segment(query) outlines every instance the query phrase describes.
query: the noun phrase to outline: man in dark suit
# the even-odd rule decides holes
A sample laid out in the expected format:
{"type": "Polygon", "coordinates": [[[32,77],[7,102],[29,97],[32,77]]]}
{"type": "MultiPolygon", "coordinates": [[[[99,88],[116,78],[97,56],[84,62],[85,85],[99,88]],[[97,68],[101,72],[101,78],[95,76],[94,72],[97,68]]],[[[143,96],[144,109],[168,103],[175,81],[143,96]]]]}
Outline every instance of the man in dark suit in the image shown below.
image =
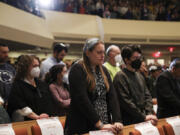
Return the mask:
{"type": "Polygon", "coordinates": [[[157,94],[158,107],[158,111],[157,114],[158,118],[164,118],[173,116],[180,115],[180,84],[179,80],[180,76],[180,58],[176,59],[171,63],[170,68],[169,70],[162,73],[158,78],[156,86],[157,94]]]}

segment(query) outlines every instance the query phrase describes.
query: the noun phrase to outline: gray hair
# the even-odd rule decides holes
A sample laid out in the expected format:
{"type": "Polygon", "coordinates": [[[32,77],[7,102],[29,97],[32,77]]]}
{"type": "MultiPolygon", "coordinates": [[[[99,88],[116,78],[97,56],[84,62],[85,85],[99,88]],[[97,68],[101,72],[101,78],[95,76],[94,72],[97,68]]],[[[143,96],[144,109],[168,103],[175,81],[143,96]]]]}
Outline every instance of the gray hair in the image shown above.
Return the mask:
{"type": "Polygon", "coordinates": [[[180,58],[175,58],[177,59],[174,59],[171,63],[169,68],[170,70],[174,68],[172,67],[179,68],[180,68],[180,58]]]}
{"type": "Polygon", "coordinates": [[[107,48],[106,53],[106,55],[109,56],[109,53],[114,49],[112,48],[116,48],[121,49],[116,45],[111,45],[107,48]]]}

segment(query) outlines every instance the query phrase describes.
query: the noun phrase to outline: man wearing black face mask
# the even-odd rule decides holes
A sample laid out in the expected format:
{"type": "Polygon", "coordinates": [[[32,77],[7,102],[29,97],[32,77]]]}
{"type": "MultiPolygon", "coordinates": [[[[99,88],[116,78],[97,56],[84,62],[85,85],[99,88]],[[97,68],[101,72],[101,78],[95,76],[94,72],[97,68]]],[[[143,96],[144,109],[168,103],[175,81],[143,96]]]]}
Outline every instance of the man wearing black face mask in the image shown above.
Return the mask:
{"type": "Polygon", "coordinates": [[[118,72],[114,79],[113,83],[116,90],[121,108],[121,112],[124,125],[128,125],[138,123],[145,121],[151,121],[154,126],[157,122],[157,118],[153,113],[153,108],[152,99],[148,89],[147,89],[145,81],[142,75],[138,72],[135,72],[140,69],[141,63],[141,51],[139,47],[134,45],[123,47],[121,55],[127,67],[122,70],[122,71],[118,72]]]}
{"type": "Polygon", "coordinates": [[[170,117],[178,115],[180,115],[180,84],[179,80],[180,76],[180,58],[176,58],[170,65],[170,69],[164,72],[158,77],[156,85],[157,95],[158,106],[158,110],[157,114],[158,118],[163,118],[170,117]]]}
{"type": "Polygon", "coordinates": [[[45,60],[41,63],[41,73],[40,75],[43,80],[44,78],[46,73],[50,71],[48,70],[55,65],[62,64],[66,64],[62,61],[63,59],[66,55],[68,51],[68,48],[65,44],[61,43],[55,43],[53,47],[53,55],[45,60]]]}

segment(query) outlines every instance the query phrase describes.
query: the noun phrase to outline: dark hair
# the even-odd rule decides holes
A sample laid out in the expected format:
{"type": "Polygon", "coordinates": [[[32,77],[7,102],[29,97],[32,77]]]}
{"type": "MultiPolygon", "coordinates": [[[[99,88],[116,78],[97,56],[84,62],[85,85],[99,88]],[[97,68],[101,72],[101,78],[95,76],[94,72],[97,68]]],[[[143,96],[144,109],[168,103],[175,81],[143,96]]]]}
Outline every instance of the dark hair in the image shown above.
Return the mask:
{"type": "Polygon", "coordinates": [[[0,44],[0,47],[8,47],[8,45],[2,44],[0,44]]]}
{"type": "Polygon", "coordinates": [[[30,55],[33,56],[37,61],[38,59],[39,65],[41,65],[41,61],[40,60],[38,56],[37,58],[37,56],[33,54],[34,55],[30,55]]]}
{"type": "Polygon", "coordinates": [[[141,54],[142,53],[139,45],[129,45],[122,48],[122,50],[121,55],[123,59],[124,63],[125,62],[125,58],[130,59],[130,57],[134,54],[132,53],[137,52],[141,54]]]}
{"type": "Polygon", "coordinates": [[[62,69],[66,66],[63,64],[58,64],[60,65],[56,65],[50,68],[49,72],[47,73],[45,77],[45,81],[49,84],[53,83],[57,81],[57,77],[58,73],[60,73],[64,70],[62,69]]]}
{"type": "Polygon", "coordinates": [[[34,59],[37,59],[33,56],[27,55],[21,55],[21,56],[17,58],[19,58],[17,62],[17,72],[15,78],[15,80],[19,80],[23,79],[27,76],[29,68],[32,63],[34,59]]]}
{"type": "Polygon", "coordinates": [[[54,43],[53,46],[53,52],[55,52],[59,53],[64,50],[67,54],[68,50],[68,48],[65,44],[61,43],[54,43]]]}
{"type": "Polygon", "coordinates": [[[178,62],[177,60],[174,66],[176,68],[180,68],[180,59],[178,62]]]}

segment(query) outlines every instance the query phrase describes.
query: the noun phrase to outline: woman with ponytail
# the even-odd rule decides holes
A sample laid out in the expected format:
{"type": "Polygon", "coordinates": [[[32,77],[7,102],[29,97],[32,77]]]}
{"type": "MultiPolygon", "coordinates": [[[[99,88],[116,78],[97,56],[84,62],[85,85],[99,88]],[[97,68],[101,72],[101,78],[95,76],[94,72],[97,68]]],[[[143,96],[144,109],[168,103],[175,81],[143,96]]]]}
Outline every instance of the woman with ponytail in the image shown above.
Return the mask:
{"type": "Polygon", "coordinates": [[[69,112],[67,116],[65,130],[65,135],[79,134],[83,134],[93,130],[106,130],[114,132],[112,133],[117,133],[122,130],[123,126],[120,122],[121,122],[120,109],[118,105],[117,99],[113,85],[109,73],[104,66],[103,68],[105,47],[103,42],[96,38],[92,38],[87,40],[83,49],[83,59],[75,63],[72,67],[69,76],[70,93],[71,97],[71,103],[69,112]]]}

